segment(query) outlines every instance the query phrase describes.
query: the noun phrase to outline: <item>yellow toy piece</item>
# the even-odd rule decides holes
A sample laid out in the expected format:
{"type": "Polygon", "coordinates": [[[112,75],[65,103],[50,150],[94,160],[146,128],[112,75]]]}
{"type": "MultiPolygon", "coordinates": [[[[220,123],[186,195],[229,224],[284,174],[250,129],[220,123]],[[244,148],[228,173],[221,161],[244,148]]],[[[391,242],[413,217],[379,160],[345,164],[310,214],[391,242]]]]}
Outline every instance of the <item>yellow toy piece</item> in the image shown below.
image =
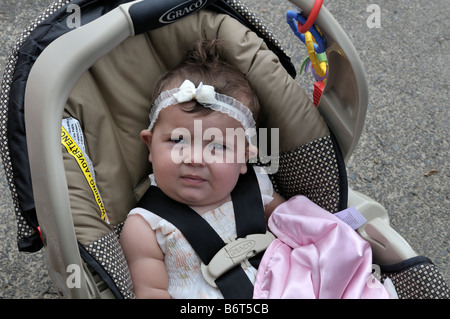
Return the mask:
{"type": "Polygon", "coordinates": [[[304,35],[305,35],[305,43],[307,48],[308,54],[310,58],[312,66],[319,77],[323,77],[326,75],[327,69],[327,64],[326,59],[322,61],[319,61],[314,48],[314,39],[312,35],[308,30],[304,35]]]}

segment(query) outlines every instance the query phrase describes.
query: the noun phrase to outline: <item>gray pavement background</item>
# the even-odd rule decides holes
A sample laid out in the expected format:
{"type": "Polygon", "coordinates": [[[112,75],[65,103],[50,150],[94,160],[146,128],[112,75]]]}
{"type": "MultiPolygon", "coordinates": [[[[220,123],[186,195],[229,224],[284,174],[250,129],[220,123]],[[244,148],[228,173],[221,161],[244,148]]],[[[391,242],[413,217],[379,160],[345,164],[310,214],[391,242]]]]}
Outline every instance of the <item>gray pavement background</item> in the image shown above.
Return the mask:
{"type": "MultiPolygon", "coordinates": [[[[352,40],[366,68],[370,91],[370,99],[366,123],[359,145],[347,165],[350,187],[378,201],[387,209],[393,226],[411,245],[419,254],[430,257],[450,284],[449,181],[449,142],[448,138],[450,125],[449,108],[449,58],[450,2],[446,0],[435,0],[427,2],[416,0],[357,1],[343,0],[325,0],[324,4],[335,17],[352,40]],[[377,3],[381,9],[381,28],[368,28],[367,20],[371,13],[366,10],[371,3],[377,3]],[[425,176],[430,170],[439,170],[435,175],[425,176]]],[[[48,276],[43,252],[31,254],[19,253],[16,247],[16,226],[12,202],[2,166],[0,172],[0,298],[56,298],[56,291],[48,276]]],[[[0,69],[2,74],[12,47],[24,28],[53,1],[50,0],[0,0],[0,69]]],[[[297,66],[307,54],[285,23],[285,12],[293,7],[286,1],[264,0],[243,0],[266,24],[280,40],[297,66]]],[[[299,81],[309,93],[313,82],[308,77],[302,76],[299,81]]]]}

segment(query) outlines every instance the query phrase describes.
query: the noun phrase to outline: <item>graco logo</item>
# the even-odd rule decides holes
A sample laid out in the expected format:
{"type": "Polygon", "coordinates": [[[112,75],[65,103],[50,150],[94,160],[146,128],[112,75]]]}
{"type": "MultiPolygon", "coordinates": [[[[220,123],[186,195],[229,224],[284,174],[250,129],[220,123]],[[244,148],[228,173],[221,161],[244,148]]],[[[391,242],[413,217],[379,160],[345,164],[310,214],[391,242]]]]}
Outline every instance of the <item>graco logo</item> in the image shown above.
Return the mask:
{"type": "Polygon", "coordinates": [[[252,249],[256,244],[257,243],[253,240],[246,240],[246,241],[239,243],[235,245],[229,249],[227,251],[230,258],[235,258],[242,255],[247,255],[247,253],[252,251],[252,249]]]}
{"type": "Polygon", "coordinates": [[[204,7],[207,1],[208,0],[190,0],[178,5],[164,13],[160,18],[159,21],[162,23],[171,23],[188,15],[204,7]]]}

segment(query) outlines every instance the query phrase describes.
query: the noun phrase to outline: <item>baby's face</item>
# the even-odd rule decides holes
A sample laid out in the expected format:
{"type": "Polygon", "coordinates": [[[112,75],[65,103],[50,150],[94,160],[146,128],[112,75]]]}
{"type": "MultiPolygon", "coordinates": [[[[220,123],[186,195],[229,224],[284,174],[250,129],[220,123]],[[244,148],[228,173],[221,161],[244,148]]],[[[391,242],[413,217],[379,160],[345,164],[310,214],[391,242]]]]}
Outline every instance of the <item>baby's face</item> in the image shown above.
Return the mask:
{"type": "Polygon", "coordinates": [[[149,159],[152,164],[154,176],[159,188],[169,197],[190,206],[199,213],[211,210],[230,200],[230,194],[236,184],[240,174],[244,174],[247,169],[248,150],[243,129],[241,123],[227,115],[217,112],[201,116],[197,113],[188,113],[182,110],[178,104],[166,108],[161,111],[152,132],[146,130],[141,133],[141,137],[148,146],[150,152],[149,159]]]}

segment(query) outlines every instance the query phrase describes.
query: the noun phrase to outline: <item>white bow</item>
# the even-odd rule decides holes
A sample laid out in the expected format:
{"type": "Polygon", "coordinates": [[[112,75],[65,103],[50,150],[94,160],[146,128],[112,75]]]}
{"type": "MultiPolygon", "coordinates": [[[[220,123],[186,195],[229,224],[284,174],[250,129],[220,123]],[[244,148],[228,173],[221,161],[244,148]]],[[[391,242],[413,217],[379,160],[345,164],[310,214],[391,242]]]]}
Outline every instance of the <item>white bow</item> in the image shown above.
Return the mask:
{"type": "Polygon", "coordinates": [[[216,93],[213,86],[200,84],[197,89],[190,80],[185,80],[179,88],[175,88],[162,92],[155,101],[149,116],[150,118],[150,122],[148,130],[152,130],[157,120],[161,110],[169,106],[195,100],[204,106],[227,115],[233,118],[241,123],[246,133],[249,143],[251,143],[251,138],[256,132],[256,125],[251,110],[239,101],[227,95],[216,93]]]}
{"type": "Polygon", "coordinates": [[[197,89],[194,84],[190,80],[185,80],[179,88],[178,92],[173,94],[173,98],[174,97],[178,103],[182,103],[194,100],[194,99],[203,104],[213,104],[216,102],[215,91],[214,86],[204,85],[200,83],[197,89]]]}

